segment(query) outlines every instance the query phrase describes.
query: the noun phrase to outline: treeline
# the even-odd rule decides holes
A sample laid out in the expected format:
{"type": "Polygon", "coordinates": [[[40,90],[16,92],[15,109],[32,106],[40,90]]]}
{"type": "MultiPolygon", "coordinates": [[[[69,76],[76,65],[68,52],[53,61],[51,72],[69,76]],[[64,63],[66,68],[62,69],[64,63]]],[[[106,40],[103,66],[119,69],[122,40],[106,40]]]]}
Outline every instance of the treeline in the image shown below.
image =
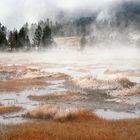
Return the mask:
{"type": "MultiPolygon", "coordinates": [[[[76,36],[81,37],[81,45],[82,47],[86,45],[86,44],[91,45],[96,44],[94,43],[109,41],[109,43],[114,41],[125,42],[129,44],[132,43],[131,39],[129,35],[134,32],[135,33],[139,33],[140,29],[140,3],[132,2],[123,2],[110,9],[109,10],[107,18],[101,16],[103,11],[99,11],[95,13],[93,13],[88,17],[83,17],[75,19],[70,20],[66,20],[65,17],[63,20],[59,20],[55,22],[48,19],[45,21],[42,20],[37,23],[33,23],[30,25],[27,23],[24,25],[18,30],[14,29],[15,30],[10,31],[4,26],[0,23],[0,49],[3,50],[18,50],[23,49],[27,50],[41,48],[49,48],[56,45],[55,41],[54,43],[54,38],[59,37],[63,37],[76,36]]],[[[140,38],[136,42],[139,47],[140,42],[140,38]]],[[[64,18],[64,15],[59,16],[64,18]]]]}
{"type": "Polygon", "coordinates": [[[89,30],[88,28],[91,23],[92,23],[93,19],[88,17],[86,18],[81,18],[72,22],[68,22],[62,23],[54,22],[54,23],[48,19],[46,21],[42,21],[42,20],[37,23],[34,23],[29,26],[28,22],[24,25],[18,30],[15,29],[12,31],[7,30],[7,28],[1,24],[0,25],[0,49],[3,50],[9,50],[9,51],[25,49],[26,50],[35,49],[40,47],[44,48],[48,48],[52,46],[56,45],[54,41],[53,42],[53,38],[58,37],[78,36],[81,36],[89,34],[89,30]]]}
{"type": "Polygon", "coordinates": [[[54,23],[48,19],[45,21],[42,20],[37,23],[33,23],[30,25],[27,23],[22,26],[19,30],[14,29],[13,31],[9,31],[6,27],[1,24],[0,25],[0,49],[3,50],[9,50],[9,51],[25,49],[25,50],[36,49],[40,47],[43,48],[48,48],[52,46],[56,45],[53,38],[58,37],[80,36],[84,36],[88,35],[90,31],[88,27],[93,22],[93,18],[85,17],[87,18],[81,18],[77,20],[63,23],[54,22],[54,23]]]}
{"type": "Polygon", "coordinates": [[[35,33],[33,34],[33,38],[30,38],[29,36],[30,30],[28,26],[28,23],[25,24],[25,25],[18,30],[8,31],[6,27],[0,24],[0,49],[3,50],[18,50],[22,49],[29,50],[32,48],[41,47],[39,46],[46,47],[50,47],[53,42],[51,30],[51,29],[47,24],[43,29],[38,25],[39,26],[35,29],[35,33]]]}

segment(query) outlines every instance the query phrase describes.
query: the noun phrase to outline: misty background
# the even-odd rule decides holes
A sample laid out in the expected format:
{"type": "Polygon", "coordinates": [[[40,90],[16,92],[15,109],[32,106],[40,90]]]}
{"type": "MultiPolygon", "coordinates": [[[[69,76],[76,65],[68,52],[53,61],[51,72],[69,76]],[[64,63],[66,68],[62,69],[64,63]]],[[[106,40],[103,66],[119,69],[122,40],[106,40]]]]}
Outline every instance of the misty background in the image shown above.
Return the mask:
{"type": "Polygon", "coordinates": [[[39,48],[52,48],[56,47],[63,48],[65,46],[70,46],[77,49],[82,50],[89,47],[96,48],[104,47],[109,48],[114,47],[121,48],[123,47],[140,49],[140,2],[137,0],[99,0],[83,0],[82,2],[79,0],[21,0],[1,0],[0,9],[0,23],[1,21],[0,30],[1,34],[0,37],[0,45],[2,49],[11,50],[18,50],[20,49],[31,50],[32,47],[35,50],[39,48]]]}
{"type": "Polygon", "coordinates": [[[130,12],[134,13],[138,12],[140,3],[139,0],[99,0],[101,1],[95,0],[82,0],[82,3],[81,0],[50,0],[52,1],[46,0],[1,0],[0,7],[0,19],[2,23],[10,29],[19,28],[25,23],[27,22],[32,23],[37,22],[40,20],[45,20],[49,17],[52,21],[58,19],[59,14],[64,13],[65,15],[63,16],[67,19],[70,19],[77,18],[85,16],[93,16],[94,14],[98,14],[98,20],[102,20],[112,18],[116,12],[121,12],[126,10],[126,12],[130,12]],[[123,10],[123,5],[126,8],[124,9],[123,10]]]}

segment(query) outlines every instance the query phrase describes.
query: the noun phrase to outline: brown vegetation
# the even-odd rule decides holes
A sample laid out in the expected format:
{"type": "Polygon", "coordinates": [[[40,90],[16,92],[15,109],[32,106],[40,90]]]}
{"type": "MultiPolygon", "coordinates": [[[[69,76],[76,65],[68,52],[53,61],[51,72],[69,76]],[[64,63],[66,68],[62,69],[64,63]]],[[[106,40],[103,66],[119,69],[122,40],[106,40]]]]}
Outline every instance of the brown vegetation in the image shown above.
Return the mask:
{"type": "Polygon", "coordinates": [[[125,77],[119,78],[120,77],[110,80],[99,80],[95,78],[91,77],[83,77],[85,78],[81,78],[73,80],[71,82],[76,85],[80,87],[81,88],[89,88],[94,89],[105,90],[105,89],[109,90],[128,88],[132,87],[136,85],[136,83],[130,81],[126,78],[125,77]]]}
{"type": "Polygon", "coordinates": [[[51,119],[55,120],[62,117],[66,117],[69,116],[69,115],[79,111],[78,109],[74,108],[67,108],[55,106],[47,105],[40,105],[33,108],[33,109],[28,111],[25,115],[26,118],[39,119],[51,119]]]}
{"type": "Polygon", "coordinates": [[[43,121],[29,122],[22,124],[12,125],[8,126],[7,131],[2,131],[2,136],[3,140],[139,140],[140,136],[139,129],[140,131],[140,119],[120,120],[114,121],[116,120],[110,121],[109,121],[102,119],[98,117],[94,114],[87,112],[78,112],[70,115],[59,120],[55,121],[43,121]]]}
{"type": "Polygon", "coordinates": [[[60,73],[55,74],[51,74],[46,72],[40,71],[40,69],[35,68],[31,66],[30,67],[27,65],[12,65],[10,66],[0,66],[0,91],[18,91],[26,88],[42,86],[46,86],[46,81],[49,80],[64,80],[69,77],[68,76],[64,74],[60,73]]]}
{"type": "Polygon", "coordinates": [[[36,73],[35,71],[35,73],[25,75],[23,77],[10,79],[6,80],[0,80],[0,91],[17,91],[27,88],[39,86],[39,87],[41,86],[45,86],[47,85],[46,81],[49,80],[47,81],[52,80],[65,80],[69,77],[67,75],[60,73],[55,74],[41,73],[36,73]]]}
{"type": "Polygon", "coordinates": [[[23,107],[15,106],[0,106],[0,114],[4,114],[8,113],[17,112],[23,109],[21,108],[23,107]]]}
{"type": "Polygon", "coordinates": [[[23,90],[23,89],[37,86],[41,86],[46,85],[46,83],[45,79],[23,79],[19,80],[21,79],[17,80],[18,79],[14,80],[10,80],[0,81],[0,91],[16,91],[23,90]]]}
{"type": "Polygon", "coordinates": [[[48,80],[65,80],[69,78],[69,76],[63,73],[56,73],[54,74],[50,74],[47,76],[48,80]]]}
{"type": "Polygon", "coordinates": [[[28,96],[29,99],[34,100],[40,101],[41,100],[76,100],[86,98],[85,96],[84,98],[84,96],[79,93],[81,92],[74,92],[69,91],[65,92],[62,92],[54,93],[47,95],[39,95],[41,96],[32,95],[28,96]]]}

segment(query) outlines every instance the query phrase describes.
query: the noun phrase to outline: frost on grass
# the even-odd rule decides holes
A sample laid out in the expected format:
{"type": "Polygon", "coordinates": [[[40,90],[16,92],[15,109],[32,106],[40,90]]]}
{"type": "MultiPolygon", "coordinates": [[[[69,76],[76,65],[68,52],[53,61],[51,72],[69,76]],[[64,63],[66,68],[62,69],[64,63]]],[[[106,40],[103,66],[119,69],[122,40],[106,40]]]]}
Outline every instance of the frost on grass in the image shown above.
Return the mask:
{"type": "Polygon", "coordinates": [[[81,78],[72,80],[72,84],[73,83],[77,86],[79,86],[81,88],[87,88],[95,90],[97,89],[102,90],[107,90],[120,89],[132,87],[136,85],[137,84],[130,81],[126,78],[118,78],[110,80],[99,80],[95,78],[91,77],[83,77],[85,78],[81,78]]]}
{"type": "Polygon", "coordinates": [[[47,100],[81,100],[79,99],[83,100],[81,99],[86,99],[86,96],[82,95],[80,92],[70,91],[66,91],[62,92],[58,92],[47,95],[42,95],[38,96],[36,95],[32,95],[28,96],[29,99],[38,101],[42,100],[40,101],[44,100],[42,101],[47,100]]]}
{"type": "MultiPolygon", "coordinates": [[[[41,64],[37,67],[37,66],[35,67],[31,65],[16,65],[12,64],[7,66],[0,66],[0,91],[18,91],[22,90],[26,88],[39,87],[45,86],[47,85],[47,81],[52,80],[64,80],[68,78],[69,77],[65,74],[61,73],[49,73],[45,71],[42,71],[40,70],[41,64]]],[[[46,67],[45,65],[44,67],[46,67]]]]}
{"type": "Polygon", "coordinates": [[[70,108],[65,107],[61,107],[49,105],[40,105],[35,107],[31,110],[27,111],[27,114],[26,112],[25,117],[35,119],[48,119],[57,120],[62,118],[66,118],[72,115],[73,114],[80,112],[82,111],[79,109],[70,107],[70,108]]]}
{"type": "Polygon", "coordinates": [[[140,84],[138,84],[134,82],[129,81],[127,78],[123,77],[118,77],[114,79],[106,80],[101,80],[91,77],[83,77],[85,78],[80,78],[72,80],[71,79],[71,83],[77,86],[82,89],[99,90],[107,91],[107,94],[114,96],[120,96],[135,95],[140,94],[140,84]]]}

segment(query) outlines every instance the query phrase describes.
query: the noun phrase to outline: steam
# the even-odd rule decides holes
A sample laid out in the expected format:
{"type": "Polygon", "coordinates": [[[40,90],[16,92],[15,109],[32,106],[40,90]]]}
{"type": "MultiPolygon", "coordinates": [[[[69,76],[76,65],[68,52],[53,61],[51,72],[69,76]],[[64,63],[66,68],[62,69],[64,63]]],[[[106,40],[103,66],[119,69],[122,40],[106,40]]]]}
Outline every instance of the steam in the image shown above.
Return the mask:
{"type": "Polygon", "coordinates": [[[78,50],[80,49],[74,47],[74,48],[67,46],[57,46],[59,47],[53,49],[40,52],[34,52],[36,51],[21,53],[1,53],[0,58],[0,59],[4,61],[4,64],[6,64],[5,59],[7,60],[11,60],[11,61],[7,61],[9,65],[10,62],[11,62],[15,64],[30,64],[37,63],[60,64],[60,65],[63,64],[70,66],[75,65],[85,66],[90,65],[88,66],[98,65],[98,64],[103,66],[112,65],[110,66],[118,64],[123,66],[134,65],[138,67],[139,69],[140,65],[139,63],[140,59],[140,50],[132,46],[125,46],[121,44],[114,44],[114,46],[110,45],[101,44],[93,47],[88,47],[84,50],[82,52],[78,50]]]}
{"type": "MultiPolygon", "coordinates": [[[[46,18],[50,18],[51,20],[55,20],[59,12],[63,10],[66,15],[66,16],[71,18],[73,17],[77,17],[85,15],[91,14],[96,11],[100,10],[101,11],[105,9],[108,9],[108,7],[111,7],[116,4],[122,1],[120,0],[95,0],[51,0],[52,1],[46,0],[1,0],[0,7],[0,21],[9,28],[11,29],[20,27],[26,22],[32,23],[33,22],[37,22],[40,20],[45,20],[46,18]]],[[[126,1],[139,1],[137,0],[123,0],[126,1]]],[[[100,17],[105,15],[103,15],[101,13],[100,17]]]]}

